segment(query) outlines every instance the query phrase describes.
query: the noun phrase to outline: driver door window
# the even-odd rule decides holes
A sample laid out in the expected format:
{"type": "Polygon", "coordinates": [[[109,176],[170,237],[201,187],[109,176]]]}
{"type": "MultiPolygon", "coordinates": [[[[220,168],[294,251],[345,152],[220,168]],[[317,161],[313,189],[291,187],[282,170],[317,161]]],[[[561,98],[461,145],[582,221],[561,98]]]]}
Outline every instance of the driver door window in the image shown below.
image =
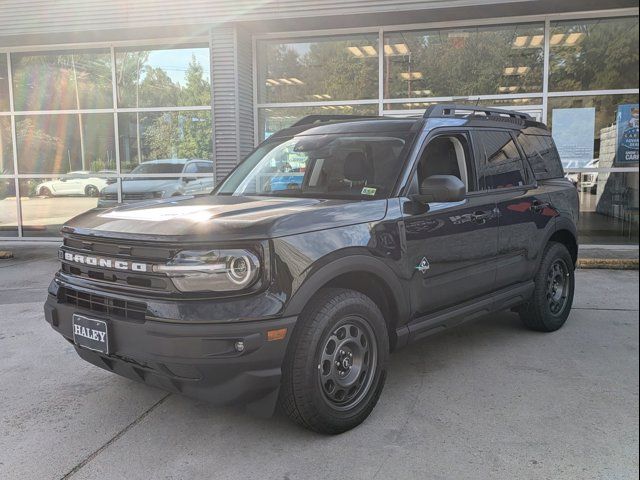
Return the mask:
{"type": "Polygon", "coordinates": [[[423,151],[418,162],[413,190],[418,190],[423,181],[430,176],[439,175],[451,175],[457,177],[463,182],[467,193],[475,191],[475,178],[468,138],[466,134],[452,134],[448,135],[441,135],[431,139],[423,151]]]}

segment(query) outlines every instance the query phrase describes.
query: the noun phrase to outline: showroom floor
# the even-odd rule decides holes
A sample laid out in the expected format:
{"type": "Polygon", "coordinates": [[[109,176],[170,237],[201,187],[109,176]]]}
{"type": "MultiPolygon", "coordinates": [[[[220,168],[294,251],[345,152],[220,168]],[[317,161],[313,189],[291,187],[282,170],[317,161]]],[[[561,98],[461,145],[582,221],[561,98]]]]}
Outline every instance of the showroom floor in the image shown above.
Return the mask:
{"type": "Polygon", "coordinates": [[[295,479],[310,478],[557,479],[638,478],[638,271],[578,270],[575,307],[565,328],[550,335],[523,330],[515,314],[505,312],[428,339],[392,355],[386,388],[372,416],[359,428],[336,437],[319,436],[292,425],[283,418],[257,419],[237,409],[223,409],[141,385],[108,373],[81,361],[70,346],[44,322],[42,307],[48,283],[57,267],[55,245],[26,247],[13,248],[16,258],[0,261],[0,478],[78,479],[225,478],[295,479]]]}

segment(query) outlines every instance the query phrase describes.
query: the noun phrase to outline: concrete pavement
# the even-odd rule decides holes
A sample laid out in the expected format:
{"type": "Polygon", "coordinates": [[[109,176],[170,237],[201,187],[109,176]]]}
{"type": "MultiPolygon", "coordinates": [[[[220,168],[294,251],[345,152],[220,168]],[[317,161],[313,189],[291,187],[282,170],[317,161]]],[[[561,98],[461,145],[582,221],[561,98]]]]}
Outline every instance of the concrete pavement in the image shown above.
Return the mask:
{"type": "Polygon", "coordinates": [[[505,312],[435,336],[392,355],[387,385],[372,416],[359,428],[336,437],[319,436],[295,426],[283,418],[257,419],[235,408],[223,409],[141,385],[108,373],[81,361],[70,346],[44,322],[42,308],[46,287],[57,266],[54,246],[32,247],[30,252],[23,245],[14,249],[15,259],[0,261],[0,478],[82,479],[217,478],[301,479],[305,478],[536,479],[625,479],[638,477],[638,271],[579,270],[575,307],[564,329],[549,335],[524,330],[515,314],[505,312]]]}

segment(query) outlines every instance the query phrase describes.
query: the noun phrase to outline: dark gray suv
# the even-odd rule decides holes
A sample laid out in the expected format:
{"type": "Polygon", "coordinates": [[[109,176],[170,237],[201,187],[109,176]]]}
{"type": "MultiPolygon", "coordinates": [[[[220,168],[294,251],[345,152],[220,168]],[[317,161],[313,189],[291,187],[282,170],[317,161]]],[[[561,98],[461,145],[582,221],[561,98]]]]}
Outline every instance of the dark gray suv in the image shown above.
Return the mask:
{"type": "Polygon", "coordinates": [[[578,199],[576,190],[566,178],[548,128],[521,113],[479,107],[437,105],[418,118],[308,117],[264,141],[210,195],[151,200],[82,214],[63,226],[64,243],[59,253],[61,268],[50,285],[45,309],[46,321],[72,344],[83,359],[109,371],[168,390],[222,404],[246,405],[249,409],[272,412],[277,403],[297,423],[319,432],[339,433],[358,425],[370,414],[383,390],[390,352],[463,321],[503,309],[515,309],[527,327],[549,333],[564,325],[572,306],[577,252],[578,199]]]}

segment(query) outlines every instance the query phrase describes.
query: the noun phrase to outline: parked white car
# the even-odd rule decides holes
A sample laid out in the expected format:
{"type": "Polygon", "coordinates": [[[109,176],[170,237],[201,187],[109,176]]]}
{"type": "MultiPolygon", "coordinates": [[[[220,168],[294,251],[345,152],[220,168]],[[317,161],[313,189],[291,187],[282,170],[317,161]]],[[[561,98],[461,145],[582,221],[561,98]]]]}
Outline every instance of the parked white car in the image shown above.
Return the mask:
{"type": "MultiPolygon", "coordinates": [[[[72,196],[77,195],[93,197],[97,197],[102,189],[107,185],[107,179],[93,176],[96,173],[87,171],[73,171],[60,178],[43,182],[36,187],[36,195],[41,196],[72,196]]],[[[104,174],[115,174],[115,172],[105,170],[97,173],[104,174]]]]}

